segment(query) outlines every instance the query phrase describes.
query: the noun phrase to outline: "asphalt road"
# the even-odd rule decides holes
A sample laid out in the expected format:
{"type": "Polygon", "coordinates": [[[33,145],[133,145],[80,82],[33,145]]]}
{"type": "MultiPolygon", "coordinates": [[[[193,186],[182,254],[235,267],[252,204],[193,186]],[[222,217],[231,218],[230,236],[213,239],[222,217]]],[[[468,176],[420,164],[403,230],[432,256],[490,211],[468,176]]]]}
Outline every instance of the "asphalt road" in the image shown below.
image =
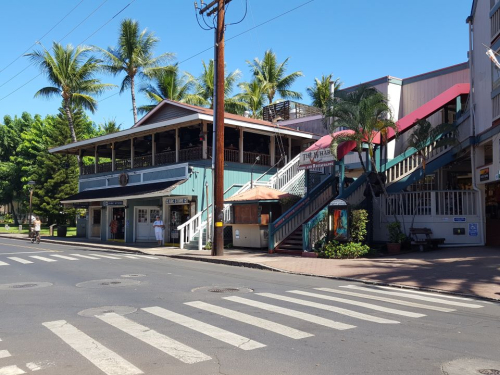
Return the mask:
{"type": "Polygon", "coordinates": [[[0,375],[35,374],[65,375],[200,374],[343,374],[403,374],[407,375],[440,374],[500,374],[500,306],[491,302],[316,278],[198,262],[91,250],[79,245],[32,244],[22,241],[0,239],[0,375]]]}

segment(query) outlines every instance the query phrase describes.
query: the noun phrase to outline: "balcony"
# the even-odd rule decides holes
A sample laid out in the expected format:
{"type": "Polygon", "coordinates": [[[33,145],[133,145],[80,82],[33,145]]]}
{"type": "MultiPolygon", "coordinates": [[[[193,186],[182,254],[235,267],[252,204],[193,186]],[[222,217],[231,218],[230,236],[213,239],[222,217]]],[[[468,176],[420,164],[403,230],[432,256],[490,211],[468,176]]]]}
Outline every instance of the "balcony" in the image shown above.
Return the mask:
{"type": "Polygon", "coordinates": [[[267,106],[263,108],[263,119],[266,121],[272,121],[275,119],[280,118],[283,120],[295,119],[300,118],[318,115],[322,115],[322,111],[319,108],[291,101],[285,101],[267,106]]]}

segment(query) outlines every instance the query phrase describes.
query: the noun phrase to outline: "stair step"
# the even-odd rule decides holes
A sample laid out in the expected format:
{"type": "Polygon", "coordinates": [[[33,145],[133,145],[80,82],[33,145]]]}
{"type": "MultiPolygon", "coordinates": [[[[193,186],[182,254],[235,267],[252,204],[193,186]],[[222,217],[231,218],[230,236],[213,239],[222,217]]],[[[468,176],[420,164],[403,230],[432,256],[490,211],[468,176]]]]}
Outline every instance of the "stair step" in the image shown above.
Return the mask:
{"type": "Polygon", "coordinates": [[[302,250],[290,250],[278,248],[274,250],[275,253],[286,254],[290,255],[294,255],[301,256],[302,254],[302,250]]]}

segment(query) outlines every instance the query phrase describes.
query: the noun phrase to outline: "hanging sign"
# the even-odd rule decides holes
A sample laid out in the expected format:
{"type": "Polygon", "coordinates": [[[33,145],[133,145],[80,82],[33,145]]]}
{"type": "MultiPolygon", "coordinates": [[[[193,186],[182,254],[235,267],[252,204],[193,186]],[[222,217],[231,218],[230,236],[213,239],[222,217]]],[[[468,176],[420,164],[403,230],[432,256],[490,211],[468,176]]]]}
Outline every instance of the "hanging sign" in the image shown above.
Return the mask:
{"type": "Polygon", "coordinates": [[[480,177],[480,181],[488,181],[489,179],[489,168],[483,168],[479,170],[480,177]]]}
{"type": "Polygon", "coordinates": [[[321,167],[335,165],[335,160],[333,155],[332,155],[330,147],[326,147],[317,150],[305,151],[300,154],[299,169],[311,169],[321,167]]]}
{"type": "Polygon", "coordinates": [[[478,235],[478,224],[476,223],[469,223],[469,236],[473,237],[477,237],[478,235]]]}

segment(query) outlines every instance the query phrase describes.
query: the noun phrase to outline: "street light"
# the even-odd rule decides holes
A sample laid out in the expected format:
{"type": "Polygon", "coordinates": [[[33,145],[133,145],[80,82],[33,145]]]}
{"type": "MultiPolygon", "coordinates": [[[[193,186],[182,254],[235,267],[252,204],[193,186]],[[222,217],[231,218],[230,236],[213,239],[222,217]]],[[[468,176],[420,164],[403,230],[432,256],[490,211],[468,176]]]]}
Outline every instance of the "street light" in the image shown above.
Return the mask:
{"type": "Polygon", "coordinates": [[[251,168],[251,189],[253,189],[253,168],[256,163],[260,160],[260,155],[258,155],[255,159],[255,160],[251,168]]]}
{"type": "Polygon", "coordinates": [[[32,199],[35,182],[36,181],[29,181],[28,184],[29,185],[28,188],[30,193],[29,212],[29,237],[31,237],[32,232],[31,228],[32,224],[32,199]]]}

